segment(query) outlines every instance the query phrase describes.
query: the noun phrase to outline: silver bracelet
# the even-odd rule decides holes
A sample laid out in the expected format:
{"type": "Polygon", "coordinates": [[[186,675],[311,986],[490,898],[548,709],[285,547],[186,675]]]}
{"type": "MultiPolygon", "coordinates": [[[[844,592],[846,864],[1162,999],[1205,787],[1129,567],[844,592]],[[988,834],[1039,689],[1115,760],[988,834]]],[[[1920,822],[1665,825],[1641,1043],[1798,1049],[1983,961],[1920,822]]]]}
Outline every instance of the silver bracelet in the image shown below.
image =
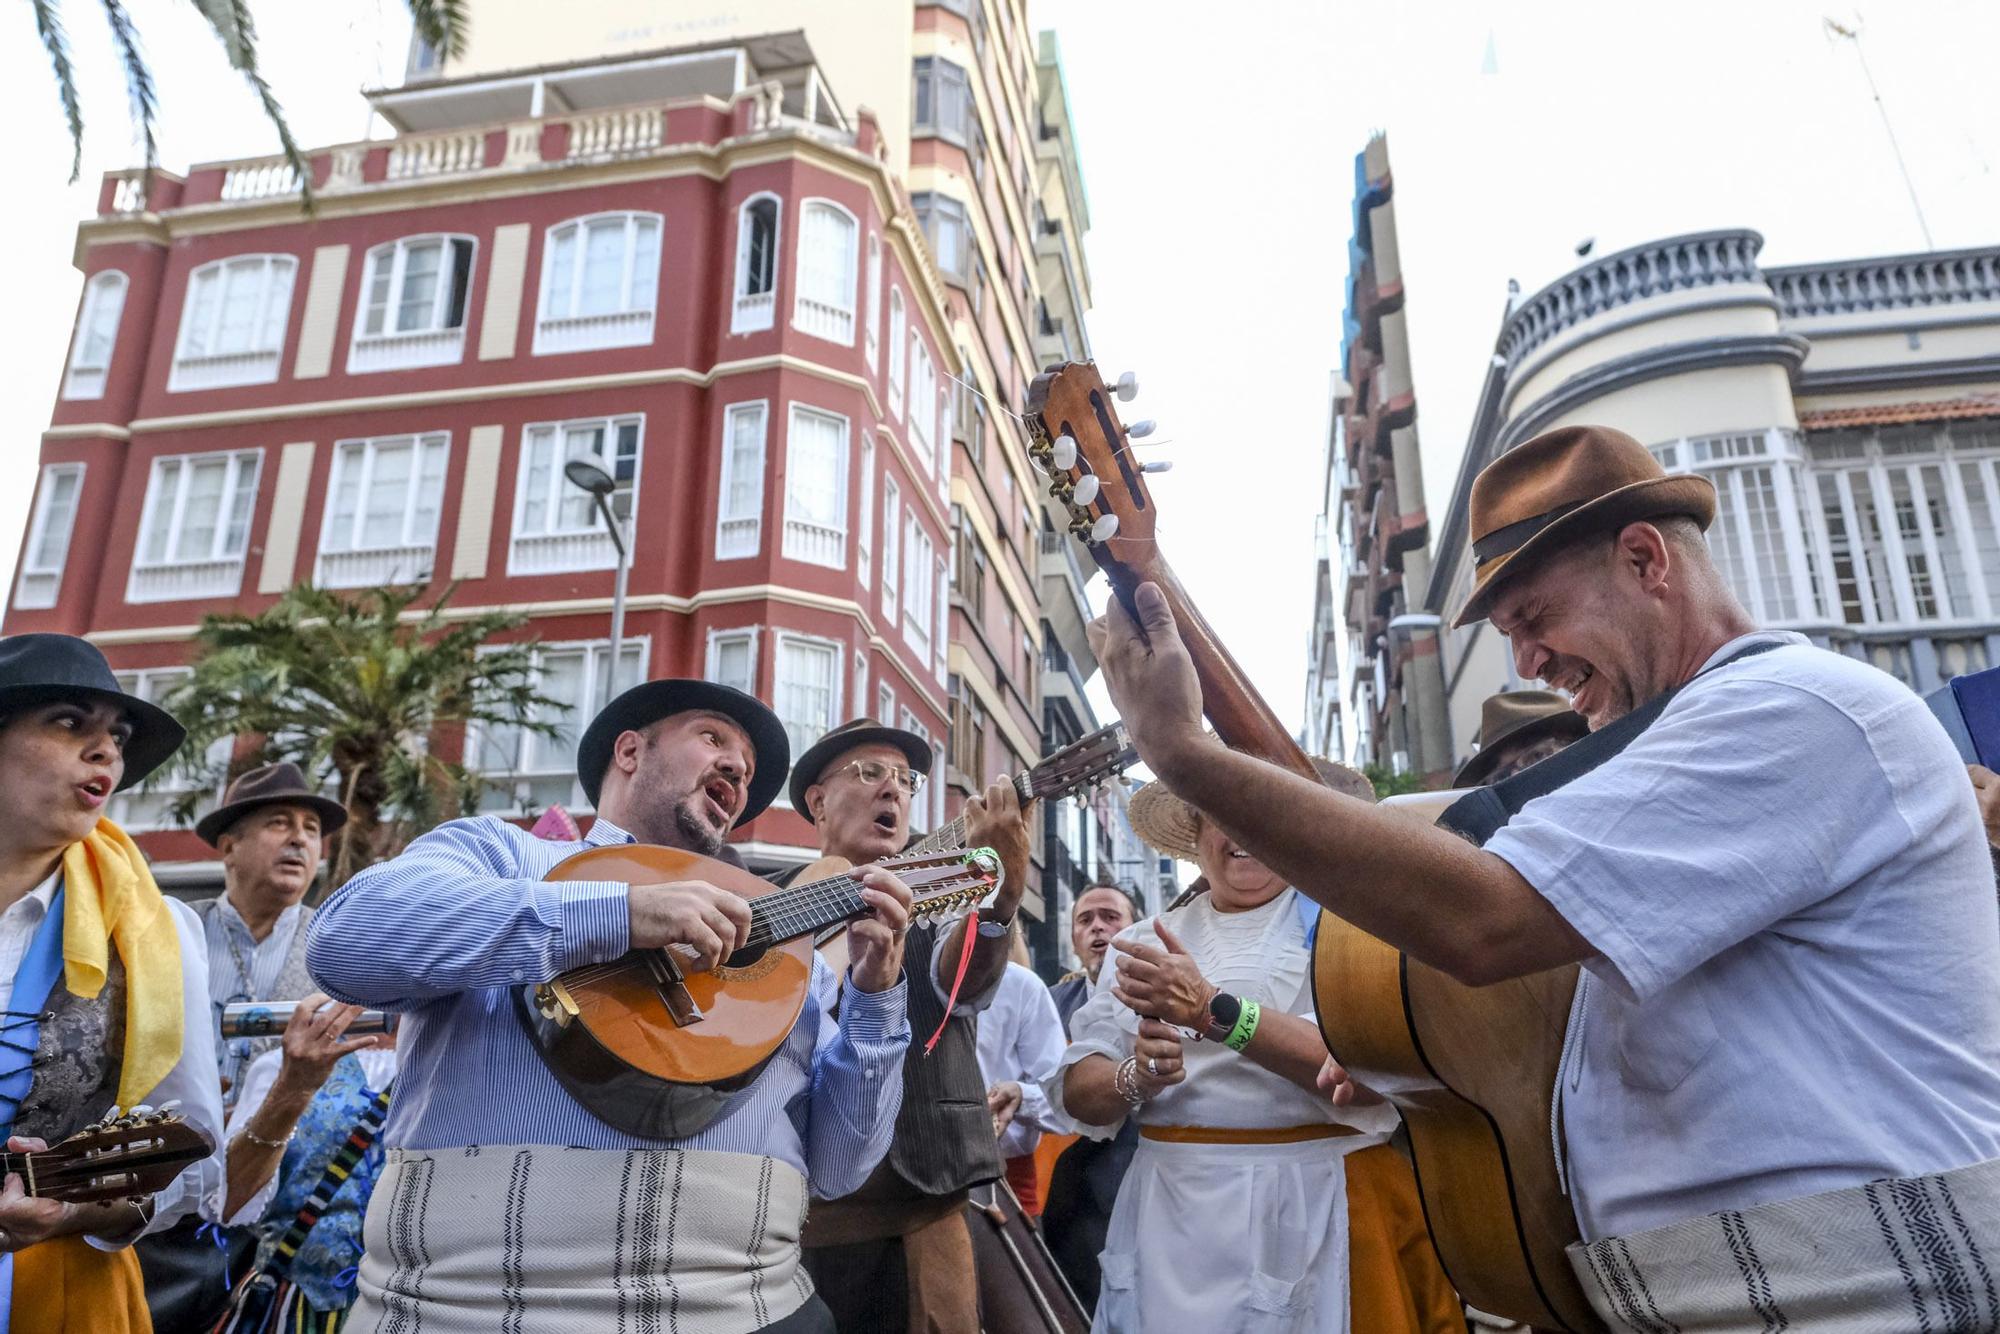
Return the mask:
{"type": "Polygon", "coordinates": [[[254,1133],[247,1124],[237,1132],[236,1138],[241,1138],[258,1147],[282,1150],[288,1147],[296,1134],[296,1126],[281,1140],[268,1139],[254,1133]]]}
{"type": "Polygon", "coordinates": [[[1138,1057],[1128,1056],[1114,1071],[1114,1090],[1135,1110],[1150,1100],[1150,1096],[1140,1088],[1137,1078],[1138,1057]]]}

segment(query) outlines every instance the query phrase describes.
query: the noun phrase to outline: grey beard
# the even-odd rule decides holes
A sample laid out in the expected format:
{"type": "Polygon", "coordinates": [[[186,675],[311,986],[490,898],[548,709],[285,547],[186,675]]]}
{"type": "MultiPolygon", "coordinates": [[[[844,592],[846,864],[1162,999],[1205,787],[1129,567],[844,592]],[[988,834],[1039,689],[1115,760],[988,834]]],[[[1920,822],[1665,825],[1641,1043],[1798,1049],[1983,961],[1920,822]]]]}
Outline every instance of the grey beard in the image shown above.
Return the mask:
{"type": "Polygon", "coordinates": [[[714,830],[695,813],[694,804],[697,794],[683,798],[674,808],[676,827],[685,840],[688,849],[713,858],[719,852],[725,843],[725,835],[714,830]]]}

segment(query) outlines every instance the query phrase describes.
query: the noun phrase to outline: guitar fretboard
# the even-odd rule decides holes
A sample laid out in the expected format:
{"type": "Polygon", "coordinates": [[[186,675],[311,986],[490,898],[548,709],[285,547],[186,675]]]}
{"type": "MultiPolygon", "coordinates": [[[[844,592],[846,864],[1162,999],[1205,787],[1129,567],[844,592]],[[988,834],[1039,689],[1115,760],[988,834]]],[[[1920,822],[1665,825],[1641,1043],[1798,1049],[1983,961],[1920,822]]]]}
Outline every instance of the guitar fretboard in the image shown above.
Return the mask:
{"type": "MultiPolygon", "coordinates": [[[[960,815],[926,836],[909,849],[909,853],[929,853],[966,846],[966,829],[964,817],[960,815]]],[[[1024,772],[1016,775],[1010,780],[1018,797],[1024,804],[1034,798],[1031,773],[1024,772]]]]}

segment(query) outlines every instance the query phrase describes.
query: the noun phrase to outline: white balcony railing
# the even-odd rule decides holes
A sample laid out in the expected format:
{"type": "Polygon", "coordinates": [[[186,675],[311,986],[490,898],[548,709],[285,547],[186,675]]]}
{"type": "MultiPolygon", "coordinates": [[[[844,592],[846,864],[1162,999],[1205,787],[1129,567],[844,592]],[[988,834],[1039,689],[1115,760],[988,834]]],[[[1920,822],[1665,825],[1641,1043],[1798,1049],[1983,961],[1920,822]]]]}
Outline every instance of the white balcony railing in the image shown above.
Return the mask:
{"type": "Polygon", "coordinates": [[[735,298],[731,332],[742,333],[766,330],[772,328],[774,315],[774,294],[769,292],[754,294],[740,295],[735,298]]]}
{"type": "Polygon", "coordinates": [[[84,400],[102,398],[107,376],[107,368],[72,366],[67,375],[61,396],[67,400],[84,400]]]}
{"type": "Polygon", "coordinates": [[[510,576],[616,569],[617,553],[609,534],[601,529],[574,532],[517,536],[513,539],[509,567],[510,576]]]}
{"type": "Polygon", "coordinates": [[[118,213],[141,212],[147,204],[143,173],[134,171],[123,174],[115,181],[112,203],[113,211],[118,213]]]}
{"type": "Polygon", "coordinates": [[[651,308],[606,314],[544,318],[537,328],[534,351],[538,354],[557,353],[644,345],[653,341],[654,313],[651,308]]]}
{"type": "Polygon", "coordinates": [[[788,559],[839,569],[845,566],[845,531],[840,528],[817,524],[794,518],[786,518],[784,526],[783,555],[788,559]]]}
{"type": "Polygon", "coordinates": [[[62,571],[24,571],[20,575],[12,605],[17,609],[46,609],[56,606],[62,571]]]}
{"type": "Polygon", "coordinates": [[[853,310],[822,302],[801,294],[795,304],[794,326],[803,332],[841,344],[852,346],[854,332],[854,314],[853,310]]]}
{"type": "Polygon", "coordinates": [[[719,525],[717,548],[718,559],[732,559],[756,555],[760,534],[760,519],[750,518],[723,520],[719,525]]]}
{"type": "Polygon", "coordinates": [[[273,382],[277,379],[279,367],[279,351],[270,349],[176,358],[171,369],[168,387],[170,392],[216,388],[273,382]]]}
{"type": "Polygon", "coordinates": [[[431,577],[435,562],[435,547],[431,545],[323,552],[319,555],[315,583],[320,588],[349,588],[425,582],[431,577]]]}
{"type": "Polygon", "coordinates": [[[464,329],[458,328],[357,336],[351,348],[348,369],[351,374],[459,364],[463,359],[464,329]]]}
{"type": "Polygon", "coordinates": [[[235,163],[225,170],[220,199],[230,202],[279,197],[299,193],[301,182],[298,170],[281,155],[235,163]]]}
{"type": "Polygon", "coordinates": [[[665,121],[661,108],[655,106],[623,108],[575,118],[569,121],[570,132],[567,156],[571,159],[586,158],[602,158],[653,151],[661,146],[665,121]]]}
{"type": "Polygon", "coordinates": [[[386,173],[389,181],[459,174],[480,170],[483,166],[485,134],[475,129],[401,138],[391,144],[386,173]]]}
{"type": "Polygon", "coordinates": [[[244,563],[243,557],[239,555],[216,560],[134,566],[129,576],[126,601],[134,604],[235,596],[240,592],[244,563]]]}

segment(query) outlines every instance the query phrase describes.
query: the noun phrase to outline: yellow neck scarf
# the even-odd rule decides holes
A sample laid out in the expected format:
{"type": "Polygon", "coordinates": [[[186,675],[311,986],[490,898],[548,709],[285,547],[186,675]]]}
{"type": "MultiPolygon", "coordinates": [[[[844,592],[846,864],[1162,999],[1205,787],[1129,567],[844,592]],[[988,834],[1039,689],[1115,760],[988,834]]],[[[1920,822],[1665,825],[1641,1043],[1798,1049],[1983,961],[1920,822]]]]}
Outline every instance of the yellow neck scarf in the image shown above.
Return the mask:
{"type": "Polygon", "coordinates": [[[64,937],[65,985],[72,994],[86,999],[97,997],[107,978],[112,943],[126,970],[126,1024],[117,1105],[128,1110],[142,1102],[180,1059],[183,1037],[183,984],[179,938],[170,907],[152,877],[148,863],[130,837],[109,819],[101,819],[87,836],[65,850],[62,863],[65,892],[64,937]]]}

